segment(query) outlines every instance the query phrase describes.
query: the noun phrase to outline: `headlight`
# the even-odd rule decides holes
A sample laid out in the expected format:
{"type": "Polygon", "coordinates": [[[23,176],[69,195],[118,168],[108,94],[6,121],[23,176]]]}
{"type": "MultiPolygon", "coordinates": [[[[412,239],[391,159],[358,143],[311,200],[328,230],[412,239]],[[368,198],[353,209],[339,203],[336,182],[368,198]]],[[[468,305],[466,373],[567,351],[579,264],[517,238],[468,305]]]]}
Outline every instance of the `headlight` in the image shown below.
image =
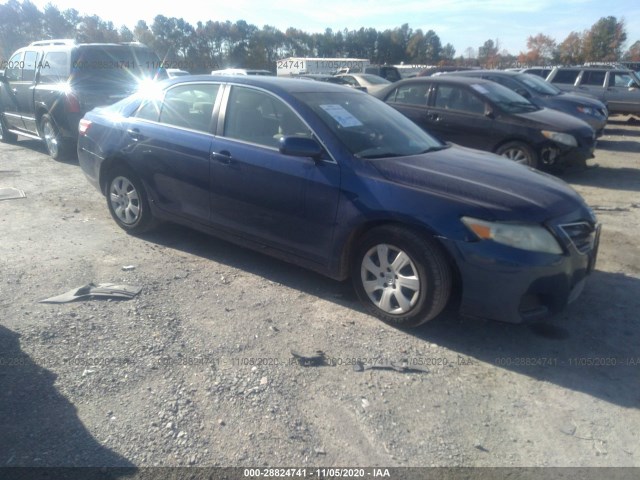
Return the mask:
{"type": "Polygon", "coordinates": [[[576,139],[572,135],[563,133],[543,130],[541,132],[543,136],[549,139],[558,143],[573,147],[577,147],[577,143],[576,139]]]}
{"type": "Polygon", "coordinates": [[[562,254],[562,249],[551,233],[545,228],[539,225],[506,223],[485,221],[469,217],[462,217],[461,220],[480,240],[491,240],[498,243],[525,250],[555,254],[562,254]]]}
{"type": "Polygon", "coordinates": [[[596,110],[593,108],[585,106],[578,106],[577,109],[580,113],[588,115],[596,115],[596,110]]]}

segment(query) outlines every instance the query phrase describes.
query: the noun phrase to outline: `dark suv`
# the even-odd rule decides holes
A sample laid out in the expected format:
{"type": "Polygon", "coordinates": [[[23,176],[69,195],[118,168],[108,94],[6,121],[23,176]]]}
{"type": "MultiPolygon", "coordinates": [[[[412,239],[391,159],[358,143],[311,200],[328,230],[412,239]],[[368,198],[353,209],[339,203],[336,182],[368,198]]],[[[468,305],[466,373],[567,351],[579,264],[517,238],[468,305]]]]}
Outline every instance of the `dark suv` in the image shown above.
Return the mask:
{"type": "Polygon", "coordinates": [[[631,70],[621,68],[603,67],[555,67],[546,80],[561,89],[567,91],[590,95],[607,104],[610,114],[640,114],[640,78],[631,70]]]}
{"type": "Polygon", "coordinates": [[[58,159],[75,150],[78,133],[78,123],[84,114],[97,106],[111,104],[131,94],[145,81],[151,81],[155,76],[167,77],[159,59],[148,47],[137,43],[117,44],[78,44],[71,40],[48,40],[34,42],[14,53],[6,64],[4,73],[0,78],[0,140],[4,142],[14,142],[18,135],[43,140],[51,157],[58,159]]]}
{"type": "Polygon", "coordinates": [[[496,82],[508,88],[526,98],[535,105],[561,111],[579,118],[589,124],[595,130],[597,138],[602,135],[607,122],[608,112],[607,108],[601,101],[582,95],[565,92],[546,82],[538,76],[518,72],[493,70],[471,70],[473,71],[454,72],[450,75],[467,76],[482,78],[496,82]]]}

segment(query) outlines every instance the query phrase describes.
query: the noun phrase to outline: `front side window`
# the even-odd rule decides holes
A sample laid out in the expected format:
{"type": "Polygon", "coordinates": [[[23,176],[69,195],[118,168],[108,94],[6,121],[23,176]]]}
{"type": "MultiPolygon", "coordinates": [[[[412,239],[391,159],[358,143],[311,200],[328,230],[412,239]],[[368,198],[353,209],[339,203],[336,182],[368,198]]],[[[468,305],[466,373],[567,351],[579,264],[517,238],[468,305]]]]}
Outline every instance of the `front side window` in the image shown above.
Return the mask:
{"type": "Polygon", "coordinates": [[[452,85],[439,85],[436,92],[435,103],[436,107],[460,111],[468,113],[479,114],[484,114],[485,109],[483,100],[467,90],[467,89],[452,85]]]}
{"type": "Polygon", "coordinates": [[[230,138],[257,144],[269,147],[278,148],[280,139],[284,136],[294,136],[311,137],[312,133],[300,118],[294,113],[292,109],[281,100],[265,92],[246,87],[234,86],[231,91],[228,102],[224,125],[224,136],[230,138]]]}
{"type": "Polygon", "coordinates": [[[638,88],[638,85],[629,73],[615,72],[610,72],[610,85],[617,87],[634,87],[638,88]]]}

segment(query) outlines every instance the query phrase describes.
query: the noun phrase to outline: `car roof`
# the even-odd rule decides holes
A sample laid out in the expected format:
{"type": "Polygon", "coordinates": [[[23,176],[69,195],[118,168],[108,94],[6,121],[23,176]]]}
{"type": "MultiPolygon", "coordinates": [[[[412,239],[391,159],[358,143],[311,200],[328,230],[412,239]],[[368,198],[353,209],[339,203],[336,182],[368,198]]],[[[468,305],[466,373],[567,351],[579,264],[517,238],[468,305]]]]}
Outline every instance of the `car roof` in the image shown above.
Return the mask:
{"type": "Polygon", "coordinates": [[[235,76],[225,75],[195,75],[187,77],[178,77],[163,81],[165,86],[169,86],[182,83],[196,83],[209,82],[213,81],[222,83],[244,85],[259,87],[277,93],[303,93],[326,92],[346,93],[357,90],[349,90],[344,88],[344,86],[327,82],[317,82],[307,81],[296,78],[286,78],[274,76],[245,76],[239,75],[235,76]]]}
{"type": "Polygon", "coordinates": [[[452,74],[424,77],[415,77],[407,79],[404,79],[394,83],[393,85],[409,83],[445,83],[443,82],[467,85],[476,84],[486,84],[495,85],[495,82],[480,78],[468,76],[463,76],[452,74]]]}
{"type": "Polygon", "coordinates": [[[484,70],[469,70],[463,71],[443,72],[441,76],[448,76],[446,77],[455,76],[460,76],[473,77],[479,75],[486,75],[486,74],[507,76],[512,77],[516,77],[521,75],[525,72],[517,71],[493,70],[486,69],[484,70]]]}

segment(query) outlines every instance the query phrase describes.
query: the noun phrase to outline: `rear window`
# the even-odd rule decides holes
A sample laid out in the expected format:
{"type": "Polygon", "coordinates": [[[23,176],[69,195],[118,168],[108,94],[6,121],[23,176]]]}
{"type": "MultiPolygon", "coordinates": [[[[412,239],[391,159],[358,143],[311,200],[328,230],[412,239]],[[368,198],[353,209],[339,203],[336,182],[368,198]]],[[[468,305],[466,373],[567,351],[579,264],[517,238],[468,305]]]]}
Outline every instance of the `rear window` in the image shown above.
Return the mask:
{"type": "Polygon", "coordinates": [[[90,80],[94,82],[104,83],[116,81],[130,84],[134,84],[146,78],[166,78],[166,71],[160,69],[161,63],[158,57],[150,49],[121,45],[106,45],[102,46],[92,46],[88,48],[78,48],[74,53],[71,64],[72,78],[77,81],[90,80]]]}
{"type": "Polygon", "coordinates": [[[42,61],[42,66],[40,70],[40,83],[58,83],[66,81],[69,75],[68,56],[68,52],[47,52],[42,61]]]}

